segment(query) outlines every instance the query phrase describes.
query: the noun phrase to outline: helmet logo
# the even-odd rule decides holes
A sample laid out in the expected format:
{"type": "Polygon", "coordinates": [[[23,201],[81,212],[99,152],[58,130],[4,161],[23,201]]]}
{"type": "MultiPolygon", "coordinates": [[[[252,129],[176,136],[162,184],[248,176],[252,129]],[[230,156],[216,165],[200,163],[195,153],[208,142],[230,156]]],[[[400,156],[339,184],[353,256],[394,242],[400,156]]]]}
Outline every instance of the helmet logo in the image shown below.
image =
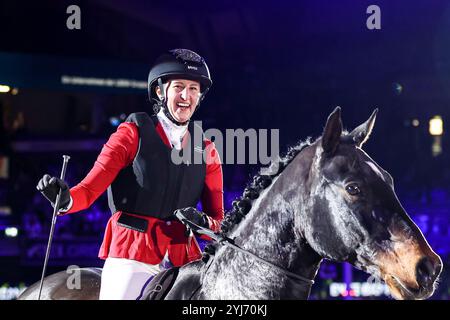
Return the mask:
{"type": "Polygon", "coordinates": [[[188,65],[187,67],[189,71],[189,69],[197,70],[199,69],[195,66],[188,65]]]}

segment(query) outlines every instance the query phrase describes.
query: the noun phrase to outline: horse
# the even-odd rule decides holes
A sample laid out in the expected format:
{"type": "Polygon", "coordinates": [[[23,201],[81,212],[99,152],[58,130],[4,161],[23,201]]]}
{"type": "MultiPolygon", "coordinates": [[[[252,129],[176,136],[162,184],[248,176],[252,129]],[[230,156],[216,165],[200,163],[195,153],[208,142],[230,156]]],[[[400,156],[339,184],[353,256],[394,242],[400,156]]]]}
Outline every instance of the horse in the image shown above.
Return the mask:
{"type": "MultiPolygon", "coordinates": [[[[337,262],[346,262],[386,283],[393,298],[422,300],[432,296],[442,269],[442,260],[432,249],[417,226],[407,214],[396,195],[392,176],[372,159],[362,148],[373,130],[378,109],[374,111],[368,120],[350,132],[344,130],[341,118],[341,110],[338,106],[328,117],[322,135],[313,141],[308,139],[291,148],[285,157],[278,159],[266,173],[257,174],[247,186],[239,200],[233,202],[233,208],[222,222],[222,233],[231,245],[210,244],[205,249],[205,259],[190,262],[177,270],[178,274],[171,287],[163,297],[167,300],[221,300],[308,299],[321,262],[325,259],[337,262]]],[[[92,280],[94,273],[85,267],[81,274],[89,275],[82,282],[82,288],[86,287],[86,295],[81,289],[76,293],[66,288],[67,274],[63,272],[52,275],[51,285],[44,286],[43,299],[81,299],[98,298],[93,283],[100,283],[99,272],[97,281],[92,280]]],[[[33,299],[37,297],[37,283],[22,293],[19,299],[33,299]]]]}

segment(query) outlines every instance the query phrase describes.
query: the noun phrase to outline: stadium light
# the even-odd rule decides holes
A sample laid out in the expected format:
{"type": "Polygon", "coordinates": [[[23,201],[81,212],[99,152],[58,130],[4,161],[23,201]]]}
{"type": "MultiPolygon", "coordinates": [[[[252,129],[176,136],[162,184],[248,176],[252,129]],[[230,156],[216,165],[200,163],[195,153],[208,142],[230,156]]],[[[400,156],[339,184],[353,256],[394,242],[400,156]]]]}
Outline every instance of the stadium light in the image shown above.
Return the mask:
{"type": "Polygon", "coordinates": [[[0,93],[7,93],[9,92],[11,88],[9,86],[5,85],[0,85],[0,93]]]}
{"type": "Polygon", "coordinates": [[[15,227],[7,227],[9,228],[5,228],[5,235],[8,237],[17,237],[18,233],[18,229],[15,227]]]}
{"type": "Polygon", "coordinates": [[[13,238],[17,237],[18,233],[19,235],[19,230],[15,227],[7,227],[9,228],[5,228],[5,236],[10,237],[8,238],[13,238]]]}
{"type": "Polygon", "coordinates": [[[429,131],[430,135],[437,136],[441,136],[443,133],[443,121],[441,116],[437,115],[438,116],[434,116],[429,122],[429,131]]]}

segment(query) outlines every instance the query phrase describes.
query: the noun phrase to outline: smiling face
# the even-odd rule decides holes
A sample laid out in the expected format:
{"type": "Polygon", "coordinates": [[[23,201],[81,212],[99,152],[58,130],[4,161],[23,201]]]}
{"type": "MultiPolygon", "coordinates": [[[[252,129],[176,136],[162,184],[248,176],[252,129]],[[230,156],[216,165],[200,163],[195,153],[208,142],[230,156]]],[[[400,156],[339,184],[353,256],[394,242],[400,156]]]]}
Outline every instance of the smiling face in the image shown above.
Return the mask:
{"type": "MultiPolygon", "coordinates": [[[[181,79],[173,79],[164,85],[165,95],[167,98],[167,106],[169,111],[175,120],[181,123],[183,123],[189,120],[194,112],[199,102],[201,96],[200,83],[196,81],[181,79]]],[[[161,89],[156,86],[156,92],[158,96],[161,96],[161,89]]]]}
{"type": "Polygon", "coordinates": [[[355,266],[384,280],[389,287],[393,296],[398,299],[425,299],[433,294],[435,281],[442,269],[442,261],[430,247],[420,231],[402,207],[395,193],[392,177],[374,161],[360,148],[370,133],[375,119],[374,115],[364,124],[346,136],[341,136],[342,130],[339,113],[338,119],[330,119],[333,123],[327,123],[323,137],[318,143],[315,162],[315,182],[311,187],[312,210],[309,214],[312,227],[305,234],[310,245],[322,256],[337,261],[347,261],[355,266]]]}

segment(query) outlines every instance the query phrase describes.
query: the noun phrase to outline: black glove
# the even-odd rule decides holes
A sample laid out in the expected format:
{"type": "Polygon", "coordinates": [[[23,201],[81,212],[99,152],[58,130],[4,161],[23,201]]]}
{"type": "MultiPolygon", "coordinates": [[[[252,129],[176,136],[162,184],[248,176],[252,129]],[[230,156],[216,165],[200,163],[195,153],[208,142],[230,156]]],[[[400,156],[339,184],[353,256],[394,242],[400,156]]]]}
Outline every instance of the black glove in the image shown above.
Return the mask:
{"type": "Polygon", "coordinates": [[[194,223],[199,226],[206,228],[209,228],[209,222],[206,214],[192,207],[189,207],[180,209],[176,210],[179,211],[190,221],[194,223]]]}
{"type": "Polygon", "coordinates": [[[70,197],[69,186],[62,180],[56,177],[52,177],[46,173],[39,181],[36,188],[39,191],[50,201],[53,207],[55,206],[56,198],[58,193],[60,189],[62,190],[61,195],[59,208],[65,209],[69,205],[70,201],[70,197]]]}

